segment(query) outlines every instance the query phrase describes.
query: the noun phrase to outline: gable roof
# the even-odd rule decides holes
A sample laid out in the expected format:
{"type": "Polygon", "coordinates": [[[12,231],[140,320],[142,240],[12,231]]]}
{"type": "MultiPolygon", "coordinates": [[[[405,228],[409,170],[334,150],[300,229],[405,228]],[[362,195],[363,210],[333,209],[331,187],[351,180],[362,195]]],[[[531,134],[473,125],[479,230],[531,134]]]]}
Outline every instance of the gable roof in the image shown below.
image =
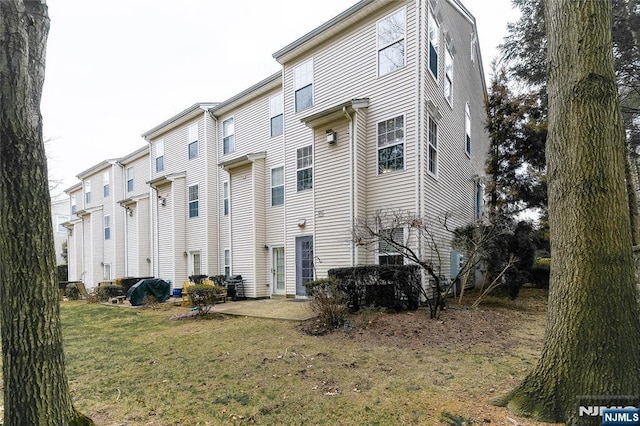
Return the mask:
{"type": "Polygon", "coordinates": [[[218,104],[217,102],[200,102],[191,106],[151,129],[145,132],[141,135],[147,142],[163,133],[164,133],[194,118],[203,111],[206,111],[218,104]]]}

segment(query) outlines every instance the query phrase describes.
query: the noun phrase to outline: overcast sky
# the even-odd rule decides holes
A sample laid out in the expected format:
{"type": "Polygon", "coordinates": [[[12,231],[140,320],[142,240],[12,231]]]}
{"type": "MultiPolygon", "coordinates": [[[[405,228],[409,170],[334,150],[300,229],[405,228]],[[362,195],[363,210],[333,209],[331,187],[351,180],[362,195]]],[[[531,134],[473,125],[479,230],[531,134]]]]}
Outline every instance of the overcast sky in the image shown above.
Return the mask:
{"type": "MultiPolygon", "coordinates": [[[[197,102],[223,101],[279,70],[280,66],[272,57],[273,53],[353,5],[357,0],[190,0],[172,1],[144,0],[113,0],[101,2],[89,2],[85,0],[48,0],[51,23],[47,51],[46,77],[42,102],[42,109],[50,178],[62,182],[52,193],[57,194],[77,182],[76,175],[105,159],[121,157],[144,145],[141,134],[197,102]]],[[[506,33],[506,24],[518,18],[509,0],[461,0],[476,18],[486,78],[490,75],[489,65],[506,33]]]]}

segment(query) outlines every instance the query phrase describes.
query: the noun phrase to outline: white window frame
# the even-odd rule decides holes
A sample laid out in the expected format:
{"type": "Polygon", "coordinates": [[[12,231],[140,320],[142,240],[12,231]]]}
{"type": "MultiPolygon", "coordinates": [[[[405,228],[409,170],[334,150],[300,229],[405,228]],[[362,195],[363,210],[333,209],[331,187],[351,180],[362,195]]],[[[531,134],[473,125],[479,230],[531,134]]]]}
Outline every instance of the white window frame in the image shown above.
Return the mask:
{"type": "Polygon", "coordinates": [[[104,263],[103,266],[103,280],[105,281],[109,281],[112,279],[111,276],[111,272],[112,272],[110,263],[104,263]]]}
{"type": "Polygon", "coordinates": [[[445,71],[444,76],[443,93],[445,98],[451,106],[453,103],[453,91],[454,59],[452,50],[449,45],[445,45],[444,53],[445,71]]]}
{"type": "Polygon", "coordinates": [[[285,179],[284,174],[284,166],[278,166],[271,168],[271,174],[270,172],[271,180],[271,207],[277,206],[284,205],[284,183],[285,179]],[[274,190],[281,189],[282,193],[282,201],[274,205],[274,190]],[[277,170],[281,170],[281,182],[274,182],[274,174],[277,170]]]}
{"type": "Polygon", "coordinates": [[[294,109],[296,113],[307,109],[313,107],[314,103],[314,80],[313,57],[296,66],[293,70],[294,88],[294,109]],[[311,96],[311,101],[310,105],[305,105],[298,109],[298,92],[310,86],[311,96]]]}
{"type": "Polygon", "coordinates": [[[273,137],[282,135],[284,131],[283,112],[284,110],[283,93],[281,92],[269,98],[270,118],[270,136],[273,137]],[[274,133],[274,125],[273,127],[274,119],[279,117],[280,121],[280,133],[274,133]]]}
{"type": "Polygon", "coordinates": [[[105,215],[103,216],[104,234],[104,240],[110,240],[111,238],[111,216],[109,215],[105,215]]]}
{"type": "Polygon", "coordinates": [[[223,250],[223,266],[224,274],[227,279],[231,277],[232,272],[231,265],[231,253],[229,248],[223,250]]]}
{"type": "Polygon", "coordinates": [[[77,198],[75,194],[70,196],[71,212],[73,214],[75,214],[77,211],[77,198]]]}
{"type": "Polygon", "coordinates": [[[485,187],[483,183],[479,180],[475,183],[475,187],[474,196],[475,197],[474,204],[474,216],[476,221],[481,220],[484,216],[484,195],[485,187]]]}
{"type": "Polygon", "coordinates": [[[107,198],[110,194],[110,172],[108,171],[103,173],[103,197],[107,198]]]}
{"type": "Polygon", "coordinates": [[[90,204],[91,202],[91,182],[90,180],[86,180],[84,183],[85,203],[86,204],[90,204]]]}
{"type": "Polygon", "coordinates": [[[199,184],[197,183],[188,186],[188,218],[194,218],[199,217],[199,184]],[[195,188],[195,198],[192,198],[192,189],[195,188]],[[192,205],[195,205],[195,214],[192,215],[192,205]]]}
{"type": "MultiPolygon", "coordinates": [[[[378,121],[376,124],[376,135],[377,157],[376,166],[378,175],[385,174],[396,171],[404,171],[406,167],[406,115],[403,113],[384,120],[378,121]],[[402,168],[398,168],[392,169],[388,168],[380,169],[380,155],[381,151],[394,147],[402,144],[402,168]],[[394,124],[394,129],[391,131],[395,134],[397,130],[395,127],[396,120],[402,118],[402,141],[398,143],[397,139],[391,142],[387,141],[381,145],[380,125],[383,123],[388,124],[389,121],[393,120],[394,124]]],[[[385,138],[389,133],[388,129],[385,129],[385,138]]]]}
{"type": "MultiPolygon", "coordinates": [[[[401,264],[405,264],[406,262],[405,256],[399,251],[383,251],[381,245],[384,241],[378,241],[377,245],[376,256],[376,261],[378,265],[381,265],[380,259],[386,257],[401,257],[402,261],[401,264]]],[[[402,244],[406,246],[407,242],[407,227],[398,227],[393,229],[394,231],[398,231],[402,232],[402,244]]],[[[379,231],[379,234],[390,231],[384,229],[379,231]]],[[[389,265],[389,263],[385,263],[385,265],[389,265]]]]}
{"type": "Polygon", "coordinates": [[[198,251],[190,251],[189,262],[190,275],[202,275],[202,258],[201,253],[198,249],[198,251]]]}
{"type": "Polygon", "coordinates": [[[196,123],[188,126],[188,159],[191,160],[197,158],[199,154],[198,139],[198,124],[196,123]],[[193,149],[192,153],[192,147],[196,147],[193,149]]]}
{"type": "Polygon", "coordinates": [[[430,114],[428,115],[427,130],[427,172],[436,179],[438,175],[439,163],[439,156],[438,125],[438,121],[430,114]],[[434,135],[431,127],[432,123],[435,127],[435,133],[434,135]],[[432,133],[434,138],[432,140],[432,133]],[[433,170],[432,167],[432,163],[433,165],[433,170]]]}
{"type": "Polygon", "coordinates": [[[126,172],[127,182],[127,192],[132,192],[134,189],[134,167],[132,166],[127,168],[126,172]]]}
{"type": "Polygon", "coordinates": [[[156,173],[158,173],[164,171],[165,167],[164,162],[164,139],[161,139],[155,143],[155,167],[156,173]]]}
{"type": "Polygon", "coordinates": [[[402,7],[379,20],[376,25],[377,43],[377,72],[378,78],[398,70],[406,65],[406,7],[402,7]],[[387,22],[392,22],[395,17],[402,15],[403,23],[402,34],[391,40],[381,40],[381,30],[384,31],[384,27],[387,22]],[[400,45],[402,56],[402,64],[395,64],[391,61],[387,62],[395,67],[383,70],[381,68],[381,63],[380,59],[383,52],[389,49],[394,49],[395,45],[400,45]]]}
{"type": "Polygon", "coordinates": [[[435,80],[438,81],[439,67],[439,58],[440,54],[439,50],[440,44],[440,27],[433,14],[431,10],[428,15],[428,43],[429,47],[428,52],[428,58],[427,67],[430,73],[435,80]],[[432,68],[432,63],[434,60],[432,57],[432,53],[435,53],[435,74],[432,68]]]}
{"type": "Polygon", "coordinates": [[[299,192],[313,189],[313,146],[310,145],[296,149],[296,188],[298,193],[299,192]],[[308,179],[305,178],[301,181],[301,172],[304,174],[308,169],[310,174],[308,179]],[[310,183],[310,186],[301,188],[301,182],[304,183],[307,179],[310,183]]]}
{"type": "Polygon", "coordinates": [[[228,216],[230,213],[230,188],[229,181],[224,181],[223,184],[223,216],[228,216]]]}
{"type": "Polygon", "coordinates": [[[223,131],[223,155],[231,153],[235,151],[235,124],[234,117],[230,117],[223,121],[222,125],[223,131]]]}
{"type": "Polygon", "coordinates": [[[67,215],[57,215],[56,219],[57,221],[57,232],[61,233],[65,233],[67,232],[67,228],[65,228],[62,224],[70,220],[70,217],[67,215]]]}
{"type": "Polygon", "coordinates": [[[466,155],[471,156],[471,116],[469,103],[467,102],[465,105],[465,138],[464,143],[466,155]]]}

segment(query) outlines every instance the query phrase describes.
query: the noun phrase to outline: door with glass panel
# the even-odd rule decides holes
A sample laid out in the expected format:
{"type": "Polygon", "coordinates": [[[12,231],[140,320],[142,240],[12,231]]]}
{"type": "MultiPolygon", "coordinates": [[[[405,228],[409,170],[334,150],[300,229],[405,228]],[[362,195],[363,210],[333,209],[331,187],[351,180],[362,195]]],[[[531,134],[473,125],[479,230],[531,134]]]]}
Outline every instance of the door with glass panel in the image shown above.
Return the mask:
{"type": "Polygon", "coordinates": [[[285,275],[284,252],[284,246],[271,246],[271,271],[272,281],[271,285],[273,294],[285,294],[285,275]]]}

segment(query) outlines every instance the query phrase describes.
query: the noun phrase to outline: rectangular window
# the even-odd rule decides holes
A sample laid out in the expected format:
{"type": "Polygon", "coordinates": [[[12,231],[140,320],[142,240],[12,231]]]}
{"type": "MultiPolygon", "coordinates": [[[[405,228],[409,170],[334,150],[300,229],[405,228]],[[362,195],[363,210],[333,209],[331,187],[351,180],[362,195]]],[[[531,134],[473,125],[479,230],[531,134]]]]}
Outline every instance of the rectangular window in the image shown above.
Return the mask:
{"type": "Polygon", "coordinates": [[[271,206],[284,205],[284,167],[279,167],[271,169],[271,206]]]}
{"type": "Polygon", "coordinates": [[[378,156],[378,174],[387,173],[392,171],[404,169],[404,117],[403,115],[377,123],[378,156]]]}
{"type": "Polygon", "coordinates": [[[71,213],[74,214],[77,212],[77,204],[76,197],[75,195],[71,195],[71,213]]]}
{"type": "Polygon", "coordinates": [[[110,192],[110,173],[106,171],[103,175],[103,194],[105,198],[109,196],[110,192]]]}
{"type": "Polygon", "coordinates": [[[283,97],[282,92],[270,98],[270,121],[271,137],[277,136],[283,134],[283,97]]]}
{"type": "Polygon", "coordinates": [[[57,215],[57,232],[63,233],[67,233],[67,228],[66,228],[62,225],[69,220],[69,216],[65,215],[57,215]]]}
{"type": "Polygon", "coordinates": [[[199,189],[198,185],[193,185],[188,187],[188,200],[189,218],[198,217],[199,213],[199,189]]]}
{"type": "Polygon", "coordinates": [[[469,103],[465,103],[465,149],[467,154],[470,155],[471,151],[471,119],[469,103]]]}
{"type": "Polygon", "coordinates": [[[231,274],[231,261],[230,250],[225,248],[224,253],[224,272],[225,276],[228,280],[231,274]]]}
{"type": "Polygon", "coordinates": [[[393,228],[395,229],[381,230],[378,245],[378,265],[401,265],[405,262],[403,256],[401,253],[401,247],[405,244],[404,233],[404,228],[393,228]]]}
{"type": "Polygon", "coordinates": [[[104,218],[104,238],[105,240],[109,240],[110,238],[110,215],[105,215],[104,218]]]}
{"type": "Polygon", "coordinates": [[[428,157],[427,155],[428,171],[429,173],[435,176],[437,175],[438,147],[438,133],[437,124],[433,118],[429,115],[428,122],[428,157]]]}
{"type": "Polygon", "coordinates": [[[312,167],[313,163],[312,154],[312,146],[307,146],[297,150],[297,191],[301,191],[313,188],[313,172],[312,167]]]}
{"type": "Polygon", "coordinates": [[[133,167],[129,167],[126,171],[127,179],[127,192],[132,192],[134,188],[134,169],[133,167]]]}
{"type": "Polygon", "coordinates": [[[429,13],[428,21],[429,29],[429,70],[436,80],[438,79],[438,61],[439,49],[440,29],[435,19],[431,13],[429,13]]]}
{"type": "Polygon", "coordinates": [[[298,112],[309,108],[313,106],[313,58],[295,67],[294,70],[294,79],[295,101],[295,111],[298,112]]]}
{"type": "Polygon", "coordinates": [[[199,251],[197,252],[192,252],[191,255],[191,275],[201,275],[201,255],[199,251]]]}
{"type": "Polygon", "coordinates": [[[155,159],[156,167],[156,172],[160,172],[164,170],[164,140],[161,140],[156,143],[156,155],[155,159]]]}
{"type": "Polygon", "coordinates": [[[103,279],[104,281],[108,281],[112,279],[111,272],[111,264],[105,263],[103,267],[103,279]]]}
{"type": "Polygon", "coordinates": [[[405,62],[405,35],[406,17],[405,9],[403,8],[380,20],[377,24],[378,73],[378,76],[382,76],[404,66],[405,62]]]}
{"type": "Polygon", "coordinates": [[[444,95],[448,102],[452,104],[453,88],[452,84],[453,82],[453,58],[449,47],[447,45],[445,48],[444,60],[445,58],[445,72],[444,91],[444,95]]]}
{"type": "Polygon", "coordinates": [[[91,202],[91,182],[89,181],[85,181],[84,185],[85,195],[85,200],[86,204],[92,203],[91,202]]]}
{"type": "Polygon", "coordinates": [[[223,215],[225,216],[229,215],[230,208],[229,191],[229,182],[223,182],[223,215]]]}
{"type": "Polygon", "coordinates": [[[227,154],[233,152],[235,149],[235,133],[234,118],[229,118],[223,122],[223,154],[227,154]]]}
{"type": "Polygon", "coordinates": [[[479,220],[482,218],[484,209],[484,188],[481,182],[477,182],[475,186],[475,220],[479,220]]]}
{"type": "Polygon", "coordinates": [[[198,124],[194,124],[188,127],[188,157],[190,160],[198,157],[198,124]]]}

